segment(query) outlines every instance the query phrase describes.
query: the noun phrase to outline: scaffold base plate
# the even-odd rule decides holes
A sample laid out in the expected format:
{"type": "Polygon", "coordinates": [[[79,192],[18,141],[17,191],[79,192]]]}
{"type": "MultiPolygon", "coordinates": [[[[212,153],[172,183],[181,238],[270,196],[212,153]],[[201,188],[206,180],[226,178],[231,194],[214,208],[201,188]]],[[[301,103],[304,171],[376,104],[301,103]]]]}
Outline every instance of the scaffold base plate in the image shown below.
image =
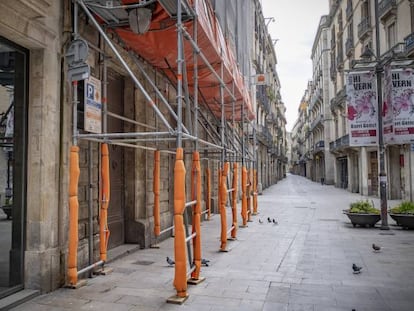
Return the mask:
{"type": "Polygon", "coordinates": [[[243,228],[247,228],[248,227],[247,223],[246,225],[241,225],[238,227],[243,228]]]}
{"type": "Polygon", "coordinates": [[[77,289],[79,288],[87,285],[87,280],[83,279],[79,280],[78,281],[75,285],[69,284],[65,285],[65,288],[73,289],[77,289]]]}
{"type": "Polygon", "coordinates": [[[180,297],[176,295],[170,297],[165,301],[168,303],[177,304],[181,305],[182,304],[188,299],[189,295],[187,293],[185,297],[180,297]]]}
{"type": "Polygon", "coordinates": [[[113,272],[113,268],[109,267],[103,267],[105,268],[97,269],[94,273],[94,274],[101,275],[107,275],[112,273],[113,272]]]}
{"type": "Polygon", "coordinates": [[[238,239],[236,238],[230,237],[226,239],[229,241],[234,241],[238,239]]]}
{"type": "Polygon", "coordinates": [[[158,244],[153,244],[149,247],[155,249],[159,249],[160,247],[160,245],[158,244]]]}
{"type": "Polygon", "coordinates": [[[229,252],[229,250],[227,249],[219,249],[219,252],[229,252]]]}
{"type": "Polygon", "coordinates": [[[204,277],[200,277],[197,279],[191,278],[187,280],[187,283],[191,285],[197,285],[202,282],[207,278],[204,277]]]}

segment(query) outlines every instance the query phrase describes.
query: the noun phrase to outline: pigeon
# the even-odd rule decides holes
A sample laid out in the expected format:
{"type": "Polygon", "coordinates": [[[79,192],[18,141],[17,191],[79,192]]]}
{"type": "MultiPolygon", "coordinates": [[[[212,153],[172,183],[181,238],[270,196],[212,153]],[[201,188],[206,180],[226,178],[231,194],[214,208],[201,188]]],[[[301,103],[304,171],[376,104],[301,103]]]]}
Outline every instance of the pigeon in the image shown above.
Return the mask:
{"type": "Polygon", "coordinates": [[[209,264],[207,264],[211,261],[210,260],[202,258],[201,260],[201,264],[205,266],[209,266],[209,264]]]}
{"type": "Polygon", "coordinates": [[[174,260],[173,260],[167,256],[166,259],[166,260],[169,265],[169,266],[173,266],[175,264],[174,260]]]}
{"type": "Polygon", "coordinates": [[[359,267],[354,263],[352,266],[353,271],[355,271],[352,273],[356,274],[359,274],[361,272],[362,268],[363,267],[359,267]]]}
{"type": "Polygon", "coordinates": [[[263,222],[260,218],[259,220],[259,223],[262,224],[263,224],[263,222]]]}
{"type": "Polygon", "coordinates": [[[269,223],[271,223],[272,222],[270,218],[271,217],[267,217],[268,224],[269,223]]]}
{"type": "Polygon", "coordinates": [[[376,252],[380,252],[381,248],[380,246],[373,243],[372,246],[372,247],[375,253],[376,252]]]}
{"type": "Polygon", "coordinates": [[[279,223],[274,219],[272,219],[273,224],[276,225],[279,223]]]}

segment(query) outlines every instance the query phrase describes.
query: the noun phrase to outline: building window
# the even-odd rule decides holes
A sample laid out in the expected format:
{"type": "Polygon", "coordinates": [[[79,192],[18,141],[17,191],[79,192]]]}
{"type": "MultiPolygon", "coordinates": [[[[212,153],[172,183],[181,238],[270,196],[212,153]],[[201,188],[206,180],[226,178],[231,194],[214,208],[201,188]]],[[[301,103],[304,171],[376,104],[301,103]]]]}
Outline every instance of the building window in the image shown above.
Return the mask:
{"type": "Polygon", "coordinates": [[[387,26],[387,39],[388,47],[389,49],[396,45],[397,41],[396,23],[394,22],[387,26]]]}
{"type": "Polygon", "coordinates": [[[369,0],[365,1],[361,4],[361,19],[368,18],[370,17],[370,11],[369,0]]]}

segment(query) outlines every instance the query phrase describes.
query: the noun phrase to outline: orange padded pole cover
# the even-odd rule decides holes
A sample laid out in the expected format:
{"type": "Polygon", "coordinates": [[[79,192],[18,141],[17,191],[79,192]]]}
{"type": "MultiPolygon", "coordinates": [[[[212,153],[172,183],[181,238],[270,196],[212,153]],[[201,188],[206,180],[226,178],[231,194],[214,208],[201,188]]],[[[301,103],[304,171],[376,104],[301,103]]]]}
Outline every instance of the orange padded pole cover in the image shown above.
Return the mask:
{"type": "Polygon", "coordinates": [[[247,212],[248,217],[248,221],[251,221],[252,210],[251,201],[251,184],[252,186],[251,177],[251,170],[247,170],[246,173],[248,177],[247,178],[247,186],[246,190],[247,198],[247,206],[248,214],[247,212]]]}
{"type": "Polygon", "coordinates": [[[200,161],[199,152],[194,152],[193,155],[192,178],[191,182],[192,188],[192,200],[196,200],[198,202],[193,207],[193,214],[192,233],[197,233],[193,240],[193,247],[194,263],[196,267],[194,271],[192,272],[191,277],[198,280],[200,276],[201,258],[202,258],[201,249],[201,223],[200,225],[201,217],[201,168],[200,161]]]}
{"type": "Polygon", "coordinates": [[[109,204],[110,196],[110,181],[109,170],[110,172],[109,163],[109,155],[108,144],[104,143],[101,146],[101,160],[102,164],[101,173],[101,180],[102,184],[101,189],[101,203],[99,223],[100,227],[100,259],[106,262],[107,258],[107,248],[110,232],[107,223],[107,212],[109,204]]]}
{"type": "Polygon", "coordinates": [[[227,161],[224,165],[221,176],[220,193],[220,204],[221,226],[221,243],[220,250],[226,250],[227,238],[227,227],[226,206],[227,196],[228,196],[226,183],[227,177],[229,170],[229,164],[227,161]]]}
{"type": "Polygon", "coordinates": [[[154,160],[153,181],[154,205],[153,209],[154,223],[154,234],[157,238],[160,234],[160,204],[159,200],[160,194],[160,152],[161,151],[157,150],[154,153],[154,160]]]}
{"type": "Polygon", "coordinates": [[[233,167],[233,179],[232,186],[233,190],[232,195],[232,216],[233,228],[231,232],[231,237],[235,239],[236,238],[237,230],[237,193],[238,181],[237,183],[238,177],[238,164],[234,162],[233,167]]]}
{"type": "Polygon", "coordinates": [[[247,225],[247,217],[248,219],[247,212],[247,169],[243,165],[242,170],[242,207],[241,214],[243,223],[243,227],[247,225]]]}
{"type": "Polygon", "coordinates": [[[209,168],[206,168],[206,180],[207,178],[206,185],[206,205],[208,220],[210,220],[211,216],[211,172],[209,168]]]}
{"type": "Polygon", "coordinates": [[[176,159],[174,169],[174,223],[175,229],[174,246],[175,270],[174,285],[176,289],[178,297],[187,297],[187,288],[186,255],[185,229],[184,227],[183,214],[185,210],[185,176],[186,172],[183,157],[183,148],[177,148],[176,155],[176,159]]]}
{"type": "Polygon", "coordinates": [[[68,243],[69,247],[68,252],[68,283],[71,285],[76,285],[78,280],[77,273],[77,259],[78,237],[78,210],[79,206],[78,199],[78,185],[80,172],[79,165],[79,146],[71,146],[70,152],[69,167],[69,232],[68,243]]]}
{"type": "Polygon", "coordinates": [[[217,201],[219,214],[220,212],[221,196],[221,182],[222,170],[220,167],[218,170],[218,190],[217,197],[218,195],[217,201]]]}
{"type": "Polygon", "coordinates": [[[258,212],[257,195],[257,170],[253,170],[253,213],[255,216],[258,212]]]}

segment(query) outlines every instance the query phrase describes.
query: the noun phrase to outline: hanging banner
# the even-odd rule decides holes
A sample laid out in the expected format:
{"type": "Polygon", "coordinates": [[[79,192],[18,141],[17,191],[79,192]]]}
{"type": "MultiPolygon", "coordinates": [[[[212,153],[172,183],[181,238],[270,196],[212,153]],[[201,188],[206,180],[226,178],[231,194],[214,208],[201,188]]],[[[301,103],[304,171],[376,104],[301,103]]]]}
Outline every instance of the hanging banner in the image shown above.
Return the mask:
{"type": "Polygon", "coordinates": [[[351,72],[347,74],[346,95],[348,122],[349,142],[350,146],[374,146],[378,144],[378,121],[377,100],[377,96],[376,77],[374,71],[368,72],[351,72]]]}
{"type": "Polygon", "coordinates": [[[384,68],[384,72],[385,72],[383,84],[384,86],[384,94],[382,110],[383,139],[385,144],[390,144],[394,143],[394,117],[392,105],[392,73],[390,65],[386,65],[384,68]]]}
{"type": "Polygon", "coordinates": [[[93,77],[89,77],[88,79],[85,79],[85,92],[84,115],[84,130],[89,132],[96,133],[101,133],[102,125],[102,114],[101,91],[101,81],[93,77]]]}
{"type": "Polygon", "coordinates": [[[399,144],[407,144],[414,143],[414,74],[413,70],[409,68],[403,69],[391,69],[391,97],[393,114],[394,124],[394,135],[392,143],[399,144]]]}

